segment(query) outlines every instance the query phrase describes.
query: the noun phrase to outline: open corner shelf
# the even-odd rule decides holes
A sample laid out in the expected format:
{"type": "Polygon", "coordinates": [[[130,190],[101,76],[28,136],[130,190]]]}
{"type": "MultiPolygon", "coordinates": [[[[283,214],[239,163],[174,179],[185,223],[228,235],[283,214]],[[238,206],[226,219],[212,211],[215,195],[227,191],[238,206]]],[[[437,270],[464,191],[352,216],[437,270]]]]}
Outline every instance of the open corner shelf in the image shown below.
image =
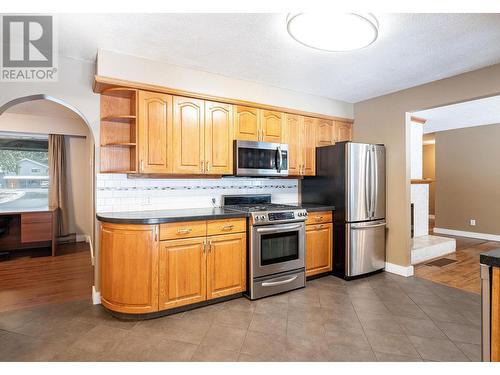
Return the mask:
{"type": "Polygon", "coordinates": [[[120,122],[129,123],[136,120],[136,116],[134,115],[109,115],[100,119],[103,121],[118,122],[120,122]]]}
{"type": "Polygon", "coordinates": [[[133,89],[118,87],[112,87],[102,91],[100,96],[101,112],[101,173],[137,173],[137,126],[136,122],[137,104],[137,90],[133,89]]]}

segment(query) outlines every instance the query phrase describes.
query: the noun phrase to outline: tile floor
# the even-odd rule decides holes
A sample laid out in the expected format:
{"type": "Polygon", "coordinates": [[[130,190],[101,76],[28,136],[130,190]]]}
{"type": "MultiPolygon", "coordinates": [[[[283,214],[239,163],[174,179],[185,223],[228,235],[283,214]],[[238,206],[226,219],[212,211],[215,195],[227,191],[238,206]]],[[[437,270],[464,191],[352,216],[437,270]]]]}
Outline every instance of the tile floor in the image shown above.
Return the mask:
{"type": "Polygon", "coordinates": [[[416,278],[405,278],[386,273],[382,273],[369,278],[348,282],[329,276],[309,282],[304,289],[252,302],[243,298],[170,316],[146,321],[124,322],[111,317],[101,306],[92,306],[87,300],[0,313],[0,360],[5,361],[478,361],[480,357],[480,299],[478,295],[416,278]]]}

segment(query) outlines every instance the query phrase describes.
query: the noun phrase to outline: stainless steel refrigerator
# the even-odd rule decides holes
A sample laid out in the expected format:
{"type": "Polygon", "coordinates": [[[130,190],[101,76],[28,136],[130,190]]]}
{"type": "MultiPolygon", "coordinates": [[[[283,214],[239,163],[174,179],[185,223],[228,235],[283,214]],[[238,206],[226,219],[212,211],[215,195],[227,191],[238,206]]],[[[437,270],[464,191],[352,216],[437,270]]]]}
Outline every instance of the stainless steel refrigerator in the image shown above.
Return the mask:
{"type": "Polygon", "coordinates": [[[333,273],[348,279],[382,270],[385,266],[385,230],[386,226],[385,215],[385,147],[381,145],[349,142],[340,142],[332,146],[320,147],[316,149],[316,176],[304,178],[301,185],[301,191],[302,203],[306,205],[309,203],[334,205],[333,258],[333,273]]]}

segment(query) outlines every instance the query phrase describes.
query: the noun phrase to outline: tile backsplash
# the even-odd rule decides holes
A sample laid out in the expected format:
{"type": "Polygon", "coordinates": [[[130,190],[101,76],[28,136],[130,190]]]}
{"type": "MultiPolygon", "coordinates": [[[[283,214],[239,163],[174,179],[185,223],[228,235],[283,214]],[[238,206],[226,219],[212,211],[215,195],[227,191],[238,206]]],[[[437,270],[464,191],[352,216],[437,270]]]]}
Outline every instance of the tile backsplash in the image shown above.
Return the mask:
{"type": "Polygon", "coordinates": [[[246,178],[227,177],[219,179],[148,179],[128,178],[126,174],[97,174],[96,180],[97,188],[97,212],[114,212],[171,209],[221,206],[222,195],[251,194],[271,194],[273,203],[298,203],[298,180],[292,179],[246,178]]]}

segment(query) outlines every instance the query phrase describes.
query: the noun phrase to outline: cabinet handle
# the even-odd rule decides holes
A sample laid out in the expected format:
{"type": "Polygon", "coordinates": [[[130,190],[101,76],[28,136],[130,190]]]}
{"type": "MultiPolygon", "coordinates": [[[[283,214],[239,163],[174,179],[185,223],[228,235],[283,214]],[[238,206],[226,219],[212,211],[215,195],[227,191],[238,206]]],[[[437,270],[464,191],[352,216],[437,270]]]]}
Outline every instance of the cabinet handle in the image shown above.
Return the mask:
{"type": "Polygon", "coordinates": [[[315,217],[315,221],[317,221],[318,222],[323,220],[323,216],[319,216],[321,217],[315,217]]]}
{"type": "Polygon", "coordinates": [[[206,246],[207,244],[205,239],[203,242],[203,253],[206,254],[206,246]]]}
{"type": "Polygon", "coordinates": [[[141,171],[145,170],[144,169],[144,161],[142,160],[141,159],[140,166],[141,171]]]}
{"type": "Polygon", "coordinates": [[[204,168],[205,164],[204,161],[200,161],[201,167],[201,172],[204,172],[204,168]]]}
{"type": "Polygon", "coordinates": [[[227,230],[232,230],[234,227],[234,225],[230,224],[232,225],[227,225],[223,226],[222,230],[226,231],[227,230]]]}
{"type": "Polygon", "coordinates": [[[211,162],[207,161],[206,164],[206,172],[209,172],[210,170],[210,164],[209,163],[211,162]]]}
{"type": "Polygon", "coordinates": [[[179,229],[177,230],[177,234],[187,234],[191,232],[192,230],[191,228],[188,228],[184,229],[179,229]]]}
{"type": "Polygon", "coordinates": [[[316,227],[316,231],[317,230],[321,229],[325,226],[321,225],[317,225],[316,227]]]}
{"type": "Polygon", "coordinates": [[[212,252],[212,240],[209,240],[209,252],[212,252]]]}
{"type": "Polygon", "coordinates": [[[154,228],[154,234],[155,242],[159,241],[158,240],[158,230],[156,226],[154,228]]]}

